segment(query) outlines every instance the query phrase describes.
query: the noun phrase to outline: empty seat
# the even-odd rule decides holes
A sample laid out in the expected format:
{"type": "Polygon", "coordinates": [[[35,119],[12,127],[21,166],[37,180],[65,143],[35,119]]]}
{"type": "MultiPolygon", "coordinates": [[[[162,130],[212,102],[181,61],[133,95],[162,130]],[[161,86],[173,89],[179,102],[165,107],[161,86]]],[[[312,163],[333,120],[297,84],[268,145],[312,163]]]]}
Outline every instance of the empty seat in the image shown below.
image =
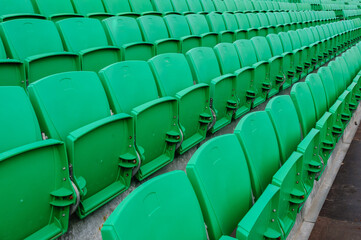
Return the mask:
{"type": "Polygon", "coordinates": [[[43,132],[47,137],[65,141],[69,158],[69,162],[72,166],[72,178],[80,193],[80,201],[77,213],[82,219],[124,191],[129,187],[133,169],[138,163],[134,146],[134,138],[133,119],[125,113],[111,115],[109,105],[106,94],[96,73],[83,71],[85,72],[72,72],[56,74],[45,78],[32,84],[28,87],[29,95],[38,117],[43,132]]]}
{"type": "Polygon", "coordinates": [[[155,54],[154,44],[149,42],[144,42],[143,40],[141,31],[135,18],[127,17],[112,17],[102,21],[105,31],[112,45],[116,46],[121,48],[121,54],[122,60],[147,60],[153,57],[155,54]]]}
{"type": "Polygon", "coordinates": [[[45,17],[35,12],[33,5],[31,0],[1,0],[0,3],[1,8],[0,9],[0,22],[2,21],[6,21],[15,19],[20,18],[29,18],[44,19],[45,17]]]}
{"type": "Polygon", "coordinates": [[[55,21],[61,20],[66,18],[77,17],[83,17],[82,15],[78,14],[76,14],[72,4],[71,0],[60,0],[56,1],[48,0],[35,0],[36,5],[40,13],[49,19],[55,21]]]}
{"type": "Polygon", "coordinates": [[[161,13],[155,11],[155,10],[150,0],[129,0],[130,5],[132,10],[136,13],[142,15],[152,14],[153,15],[161,15],[161,13]]]}
{"type": "MultiPolygon", "coordinates": [[[[223,12],[222,16],[224,20],[225,25],[228,30],[233,31],[235,35],[235,39],[246,39],[248,38],[249,22],[243,23],[245,25],[239,25],[237,21],[236,16],[235,14],[227,13],[228,12],[224,13],[223,12]]],[[[238,13],[238,15],[243,15],[239,13],[238,13]]]]}
{"type": "Polygon", "coordinates": [[[24,88],[26,87],[26,83],[25,70],[24,66],[21,61],[13,59],[8,58],[6,53],[2,42],[0,38],[0,86],[20,86],[24,88]]]}
{"type": "Polygon", "coordinates": [[[251,27],[257,29],[257,35],[260,36],[266,36],[269,32],[268,33],[268,28],[266,26],[262,26],[258,17],[257,14],[253,13],[246,13],[246,15],[248,19],[249,23],[251,27]]]}
{"type": "Polygon", "coordinates": [[[120,51],[118,47],[111,46],[108,42],[107,37],[100,21],[96,19],[84,18],[74,18],[58,21],[56,24],[63,41],[66,51],[73,52],[80,54],[81,64],[81,69],[84,71],[93,71],[97,72],[104,67],[121,60],[120,51]]]}
{"type": "MultiPolygon", "coordinates": [[[[243,30],[247,31],[246,37],[244,38],[249,39],[253,37],[258,35],[258,29],[253,27],[250,23],[248,19],[246,14],[240,13],[239,13],[234,14],[234,15],[237,21],[239,29],[238,31],[243,30]]],[[[237,37],[237,39],[242,39],[238,37],[237,37]]],[[[227,20],[226,23],[227,25],[227,20]]]]}
{"type": "Polygon", "coordinates": [[[220,36],[219,42],[227,42],[232,43],[234,40],[235,39],[234,32],[232,31],[227,30],[225,23],[223,19],[222,14],[216,13],[210,13],[206,15],[206,18],[211,31],[219,34],[219,38],[220,36]]]}
{"type": "Polygon", "coordinates": [[[124,61],[104,68],[99,74],[106,92],[109,98],[110,106],[114,113],[126,113],[132,115],[135,121],[135,143],[142,160],[140,168],[136,176],[141,180],[153,173],[173,160],[177,142],[181,141],[178,123],[178,105],[176,99],[172,97],[165,97],[159,98],[156,83],[150,68],[147,62],[139,61],[124,61]]]}
{"type": "Polygon", "coordinates": [[[140,14],[132,11],[130,4],[128,0],[102,0],[106,12],[116,15],[121,16],[138,17],[140,14]]]}
{"type": "Polygon", "coordinates": [[[171,2],[170,0],[152,0],[152,3],[156,11],[162,13],[163,15],[175,13],[171,2]]]}
{"type": "Polygon", "coordinates": [[[213,47],[217,44],[219,40],[219,36],[218,33],[212,32],[211,31],[209,27],[205,16],[200,14],[190,14],[186,16],[189,26],[192,35],[197,35],[202,37],[202,46],[207,47],[213,47]]]}
{"type": "MultiPolygon", "coordinates": [[[[230,74],[221,75],[219,64],[216,56],[212,48],[204,47],[195,48],[187,52],[186,56],[192,71],[193,77],[197,83],[204,83],[210,86],[211,107],[214,112],[215,122],[211,130],[213,132],[217,131],[231,122],[234,111],[237,109],[237,100],[235,96],[235,76],[230,74]]],[[[218,47],[221,48],[223,43],[216,45],[215,50],[216,52],[218,47]]]]}
{"type": "Polygon", "coordinates": [[[113,14],[107,13],[104,8],[102,1],[103,0],[72,0],[73,5],[76,12],[85,16],[102,20],[109,17],[113,16],[113,14]]]}
{"type": "Polygon", "coordinates": [[[198,198],[205,220],[210,239],[218,239],[223,235],[230,235],[236,229],[238,224],[252,206],[252,191],[250,177],[246,159],[241,146],[235,135],[231,134],[227,134],[212,139],[201,146],[192,157],[186,167],[187,174],[198,198]]]}
{"type": "Polygon", "coordinates": [[[183,141],[178,152],[183,153],[201,141],[205,138],[208,126],[212,121],[212,115],[210,109],[209,87],[207,84],[203,83],[194,84],[194,80],[188,63],[184,55],[180,54],[169,53],[159,55],[149,60],[149,62],[155,75],[161,97],[168,96],[174,96],[178,100],[179,108],[179,124],[183,134],[183,141]]]}
{"type": "Polygon", "coordinates": [[[163,18],[167,26],[170,37],[180,40],[181,50],[182,53],[185,53],[189,50],[196,47],[200,47],[202,44],[202,40],[200,36],[192,35],[186,19],[185,16],[173,14],[169,14],[163,18]]]}
{"type": "Polygon", "coordinates": [[[276,173],[280,166],[280,156],[277,138],[270,119],[267,113],[262,111],[263,112],[257,112],[251,113],[242,118],[236,127],[234,132],[241,143],[246,157],[250,172],[253,194],[256,199],[259,199],[263,191],[265,191],[267,186],[271,183],[273,175],[276,173]]]}
{"type": "Polygon", "coordinates": [[[143,34],[144,40],[155,44],[156,50],[156,54],[167,53],[176,53],[181,51],[180,42],[178,39],[170,38],[166,25],[162,17],[158,16],[146,15],[148,16],[142,16],[137,19],[141,30],[143,34]]]}
{"type": "Polygon", "coordinates": [[[204,13],[203,7],[202,6],[199,0],[186,0],[186,2],[188,6],[190,11],[196,13],[204,13]]]}
{"type": "Polygon", "coordinates": [[[201,210],[193,189],[185,173],[181,171],[173,171],[154,178],[150,180],[138,187],[123,201],[120,204],[109,217],[103,225],[101,231],[103,240],[113,240],[121,238],[132,240],[144,239],[155,240],[177,239],[202,240],[207,240],[207,235],[201,210]],[[169,222],[169,216],[178,216],[173,220],[169,222]],[[134,224],[135,221],[142,225],[134,224]],[[163,228],[166,223],[167,229],[163,228]]]}
{"type": "MultiPolygon", "coordinates": [[[[171,0],[171,1],[173,8],[175,11],[176,12],[184,14],[188,14],[194,12],[202,12],[201,6],[199,2],[198,0],[197,2],[199,3],[195,5],[192,5],[194,8],[195,6],[199,9],[192,9],[190,6],[191,4],[185,0],[171,0]]],[[[194,2],[196,2],[195,1],[191,1],[194,2]]]]}
{"type": "Polygon", "coordinates": [[[209,13],[212,12],[216,11],[215,5],[214,4],[212,0],[200,0],[202,7],[204,10],[204,11],[209,13]]]}
{"type": "Polygon", "coordinates": [[[24,61],[26,68],[27,79],[29,84],[39,79],[56,73],[63,72],[80,70],[79,58],[77,54],[64,51],[61,39],[53,21],[34,19],[18,19],[11,21],[5,22],[0,26],[1,32],[1,36],[4,42],[8,57],[24,61]]]}
{"type": "Polygon", "coordinates": [[[67,157],[65,152],[64,143],[53,139],[42,140],[40,127],[32,106],[24,89],[17,87],[0,87],[0,116],[2,120],[0,127],[1,142],[0,147],[0,185],[2,193],[6,195],[1,201],[4,205],[0,219],[2,223],[0,227],[0,238],[5,240],[16,239],[38,239],[55,238],[67,232],[71,205],[75,203],[76,196],[69,177],[69,171],[67,157]]]}

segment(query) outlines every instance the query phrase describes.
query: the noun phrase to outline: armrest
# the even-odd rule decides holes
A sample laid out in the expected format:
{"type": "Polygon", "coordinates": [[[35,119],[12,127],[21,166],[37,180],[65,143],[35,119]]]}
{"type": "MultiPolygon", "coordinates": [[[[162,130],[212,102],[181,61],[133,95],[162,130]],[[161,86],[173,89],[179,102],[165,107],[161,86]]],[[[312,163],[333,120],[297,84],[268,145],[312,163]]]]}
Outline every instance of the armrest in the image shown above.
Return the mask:
{"type": "Polygon", "coordinates": [[[157,99],[151,101],[143,104],[134,108],[133,109],[131,112],[132,115],[134,116],[138,115],[149,108],[153,107],[153,106],[167,102],[171,102],[178,101],[173,97],[168,96],[164,97],[157,99]]]}
{"type": "Polygon", "coordinates": [[[79,51],[80,56],[81,55],[85,55],[89,53],[98,51],[109,50],[120,51],[120,48],[119,47],[111,46],[105,46],[101,47],[97,47],[86,49],[79,51]]]}
{"type": "Polygon", "coordinates": [[[201,36],[195,35],[191,35],[187,36],[184,36],[180,38],[180,42],[181,40],[182,42],[189,39],[196,39],[200,41],[201,40],[201,36]]]}
{"type": "Polygon", "coordinates": [[[19,60],[15,59],[0,59],[0,64],[4,63],[4,64],[8,63],[13,64],[23,64],[23,62],[19,60]]]}
{"type": "Polygon", "coordinates": [[[7,21],[15,19],[24,18],[33,18],[42,19],[46,19],[45,16],[39,14],[25,13],[23,14],[6,14],[1,16],[0,19],[0,20],[7,21]]]}
{"type": "Polygon", "coordinates": [[[51,53],[47,53],[41,54],[30,56],[25,59],[25,61],[30,63],[31,62],[41,59],[57,56],[68,56],[76,58],[80,57],[79,56],[78,54],[70,52],[53,52],[51,53]]]}
{"type": "Polygon", "coordinates": [[[131,43],[123,44],[121,48],[125,48],[124,49],[135,46],[140,45],[148,45],[154,47],[154,44],[149,42],[133,42],[131,43]]]}
{"type": "Polygon", "coordinates": [[[209,85],[208,85],[204,83],[199,83],[195,85],[194,85],[182,90],[177,93],[176,93],[175,97],[178,99],[180,99],[186,95],[198,89],[205,88],[209,88],[209,85]]]}
{"type": "Polygon", "coordinates": [[[235,240],[237,239],[229,236],[223,236],[218,240],[235,240]]]}

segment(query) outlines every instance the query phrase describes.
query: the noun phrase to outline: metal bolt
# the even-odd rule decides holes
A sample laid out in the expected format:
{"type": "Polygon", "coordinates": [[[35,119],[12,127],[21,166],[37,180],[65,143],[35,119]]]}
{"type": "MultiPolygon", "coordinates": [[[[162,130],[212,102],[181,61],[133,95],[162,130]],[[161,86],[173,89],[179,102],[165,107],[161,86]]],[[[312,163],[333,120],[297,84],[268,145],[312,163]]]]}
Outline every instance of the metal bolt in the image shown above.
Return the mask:
{"type": "Polygon", "coordinates": [[[63,178],[63,181],[66,181],[66,178],[63,178]]]}
{"type": "Polygon", "coordinates": [[[135,160],[133,160],[134,165],[137,161],[135,160]]]}
{"type": "Polygon", "coordinates": [[[66,167],[63,167],[62,170],[66,170],[66,167]]]}
{"type": "Polygon", "coordinates": [[[312,177],[308,178],[311,179],[312,179],[312,177]]]}
{"type": "Polygon", "coordinates": [[[298,177],[300,174],[301,173],[297,173],[298,177]]]}
{"type": "Polygon", "coordinates": [[[62,214],[62,217],[65,217],[65,214],[62,214]]]}
{"type": "Polygon", "coordinates": [[[272,219],[271,221],[274,222],[276,220],[272,219]]]}
{"type": "Polygon", "coordinates": [[[276,209],[273,209],[273,212],[276,212],[276,209]]]}
{"type": "Polygon", "coordinates": [[[133,145],[129,145],[129,148],[133,147],[131,146],[133,145]]]}
{"type": "Polygon", "coordinates": [[[296,184],[300,183],[298,182],[300,181],[296,181],[296,184]]]}
{"type": "Polygon", "coordinates": [[[293,211],[295,211],[294,207],[292,210],[293,211]]]}

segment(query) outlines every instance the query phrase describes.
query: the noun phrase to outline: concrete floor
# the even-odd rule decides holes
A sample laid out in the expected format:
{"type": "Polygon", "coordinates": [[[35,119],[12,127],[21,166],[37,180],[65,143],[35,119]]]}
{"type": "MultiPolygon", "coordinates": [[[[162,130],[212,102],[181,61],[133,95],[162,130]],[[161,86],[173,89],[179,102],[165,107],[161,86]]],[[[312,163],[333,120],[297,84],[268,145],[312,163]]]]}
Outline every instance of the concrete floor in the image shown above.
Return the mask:
{"type": "Polygon", "coordinates": [[[342,239],[347,240],[361,240],[361,172],[361,126],[359,126],[344,160],[324,204],[309,239],[312,240],[321,240],[325,239],[330,240],[342,239]]]}

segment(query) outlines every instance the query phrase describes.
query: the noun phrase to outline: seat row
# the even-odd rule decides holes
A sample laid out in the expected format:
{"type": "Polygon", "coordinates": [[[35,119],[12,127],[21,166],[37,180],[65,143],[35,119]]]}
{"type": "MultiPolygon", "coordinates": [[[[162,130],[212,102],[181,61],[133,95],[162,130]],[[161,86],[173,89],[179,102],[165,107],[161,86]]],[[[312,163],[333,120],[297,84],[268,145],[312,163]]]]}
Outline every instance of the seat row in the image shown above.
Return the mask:
{"type": "Polygon", "coordinates": [[[171,14],[164,17],[156,16],[143,16],[136,19],[129,17],[114,17],[104,20],[102,24],[99,20],[86,18],[70,18],[54,23],[48,20],[34,19],[18,19],[0,23],[0,85],[13,85],[25,87],[27,82],[31,83],[41,78],[55,73],[80,70],[98,71],[109,64],[123,60],[147,60],[158,54],[168,52],[186,52],[193,47],[204,46],[214,47],[218,42],[232,42],[237,39],[250,38],[257,35],[262,36],[272,33],[311,26],[330,21],[332,18],[315,18],[314,12],[303,12],[304,14],[293,12],[285,13],[240,13],[234,14],[226,13],[222,14],[212,13],[206,15],[192,14],[185,16],[171,14]]]}
{"type": "Polygon", "coordinates": [[[46,0],[1,0],[0,21],[4,21],[11,20],[15,18],[45,18],[56,21],[66,18],[73,17],[91,17],[101,19],[116,15],[122,15],[135,17],[146,14],[152,14],[161,15],[168,12],[187,14],[188,13],[205,13],[215,11],[230,11],[253,12],[277,11],[300,10],[311,10],[311,8],[302,4],[297,4],[285,2],[266,1],[220,0],[151,0],[73,0],[60,0],[56,1],[46,0]]]}
{"type": "Polygon", "coordinates": [[[359,10],[343,10],[343,17],[346,19],[351,19],[356,18],[360,19],[361,13],[361,9],[357,9],[359,10]]]}
{"type": "MultiPolygon", "coordinates": [[[[251,58],[251,52],[258,44],[263,47],[268,44],[266,37],[256,37],[249,40],[239,40],[234,43],[220,43],[214,49],[205,47],[193,49],[186,54],[172,53],[158,55],[147,62],[143,61],[124,61],[108,66],[97,74],[93,72],[73,72],[61,73],[44,78],[31,84],[28,88],[29,98],[21,87],[0,87],[2,101],[0,113],[5,122],[1,126],[2,146],[0,156],[3,188],[11,192],[4,205],[9,206],[9,211],[18,210],[18,214],[12,214],[0,232],[0,239],[7,239],[12,231],[16,233],[15,239],[25,238],[33,233],[35,237],[45,236],[55,237],[65,232],[67,228],[67,219],[71,205],[78,202],[77,213],[82,219],[127,189],[133,175],[142,180],[173,160],[176,149],[182,153],[204,139],[209,127],[214,131],[230,122],[241,101],[254,98],[255,81],[260,81],[254,72],[258,65],[265,64],[261,62],[226,72],[224,68],[251,58]],[[31,215],[37,215],[35,219],[20,231],[15,231],[19,225],[19,216],[26,221],[31,215]],[[26,166],[23,170],[16,171],[19,166],[26,166]],[[25,186],[27,190],[17,191],[25,186]],[[235,87],[234,80],[240,83],[235,87]],[[39,198],[34,198],[34,191],[39,198]],[[214,123],[211,108],[215,117],[214,123]],[[19,176],[30,176],[25,179],[19,176]],[[35,233],[35,229],[42,229],[35,233]]],[[[322,156],[328,156],[351,114],[344,107],[357,106],[355,102],[347,101],[357,99],[357,90],[359,86],[358,81],[352,91],[344,96],[346,100],[329,109],[333,116],[325,120],[326,124],[320,126],[320,136],[325,136],[322,140],[322,156]]],[[[345,53],[347,63],[338,60],[340,67],[328,67],[332,71],[339,68],[338,77],[327,76],[323,79],[344,79],[345,69],[350,69],[349,76],[350,80],[358,72],[359,53],[353,48],[345,53]]],[[[323,166],[316,157],[308,161],[312,172],[320,172],[323,166]]],[[[344,31],[350,40],[340,45],[344,49],[348,48],[356,38],[355,32],[344,31]]],[[[335,48],[328,43],[334,39],[343,39],[342,34],[327,40],[321,39],[331,50],[335,48]]],[[[303,128],[303,136],[307,136],[308,126],[300,117],[303,128]]],[[[293,50],[288,55],[292,57],[298,56],[300,50],[293,50]]],[[[339,95],[333,94],[327,104],[333,104],[334,97],[339,95]]],[[[267,72],[267,63],[261,72],[267,72]]],[[[340,23],[327,24],[336,27],[340,23]]],[[[310,109],[309,101],[305,106],[310,109]]],[[[281,37],[273,33],[276,39],[281,37]]],[[[286,135],[291,135],[291,129],[286,135]]],[[[262,86],[268,85],[261,82],[262,86]]]]}
{"type": "Polygon", "coordinates": [[[194,154],[187,165],[186,172],[176,171],[167,173],[150,180],[139,187],[126,197],[104,223],[101,231],[104,240],[119,239],[186,239],[203,240],[207,239],[207,231],[210,240],[235,239],[229,236],[236,230],[235,238],[240,240],[277,239],[286,239],[296,220],[297,214],[312,190],[314,180],[320,177],[335,144],[345,128],[360,100],[361,84],[359,72],[361,68],[361,44],[359,43],[334,60],[326,67],[321,67],[318,72],[308,75],[305,82],[297,83],[293,86],[290,95],[278,96],[270,100],[265,110],[249,114],[242,119],[235,129],[234,133],[217,137],[203,144],[194,154]],[[133,221],[137,221],[141,225],[134,226],[133,221]],[[168,216],[176,216],[170,222],[168,216]],[[164,223],[167,227],[165,232],[164,223]]]}

